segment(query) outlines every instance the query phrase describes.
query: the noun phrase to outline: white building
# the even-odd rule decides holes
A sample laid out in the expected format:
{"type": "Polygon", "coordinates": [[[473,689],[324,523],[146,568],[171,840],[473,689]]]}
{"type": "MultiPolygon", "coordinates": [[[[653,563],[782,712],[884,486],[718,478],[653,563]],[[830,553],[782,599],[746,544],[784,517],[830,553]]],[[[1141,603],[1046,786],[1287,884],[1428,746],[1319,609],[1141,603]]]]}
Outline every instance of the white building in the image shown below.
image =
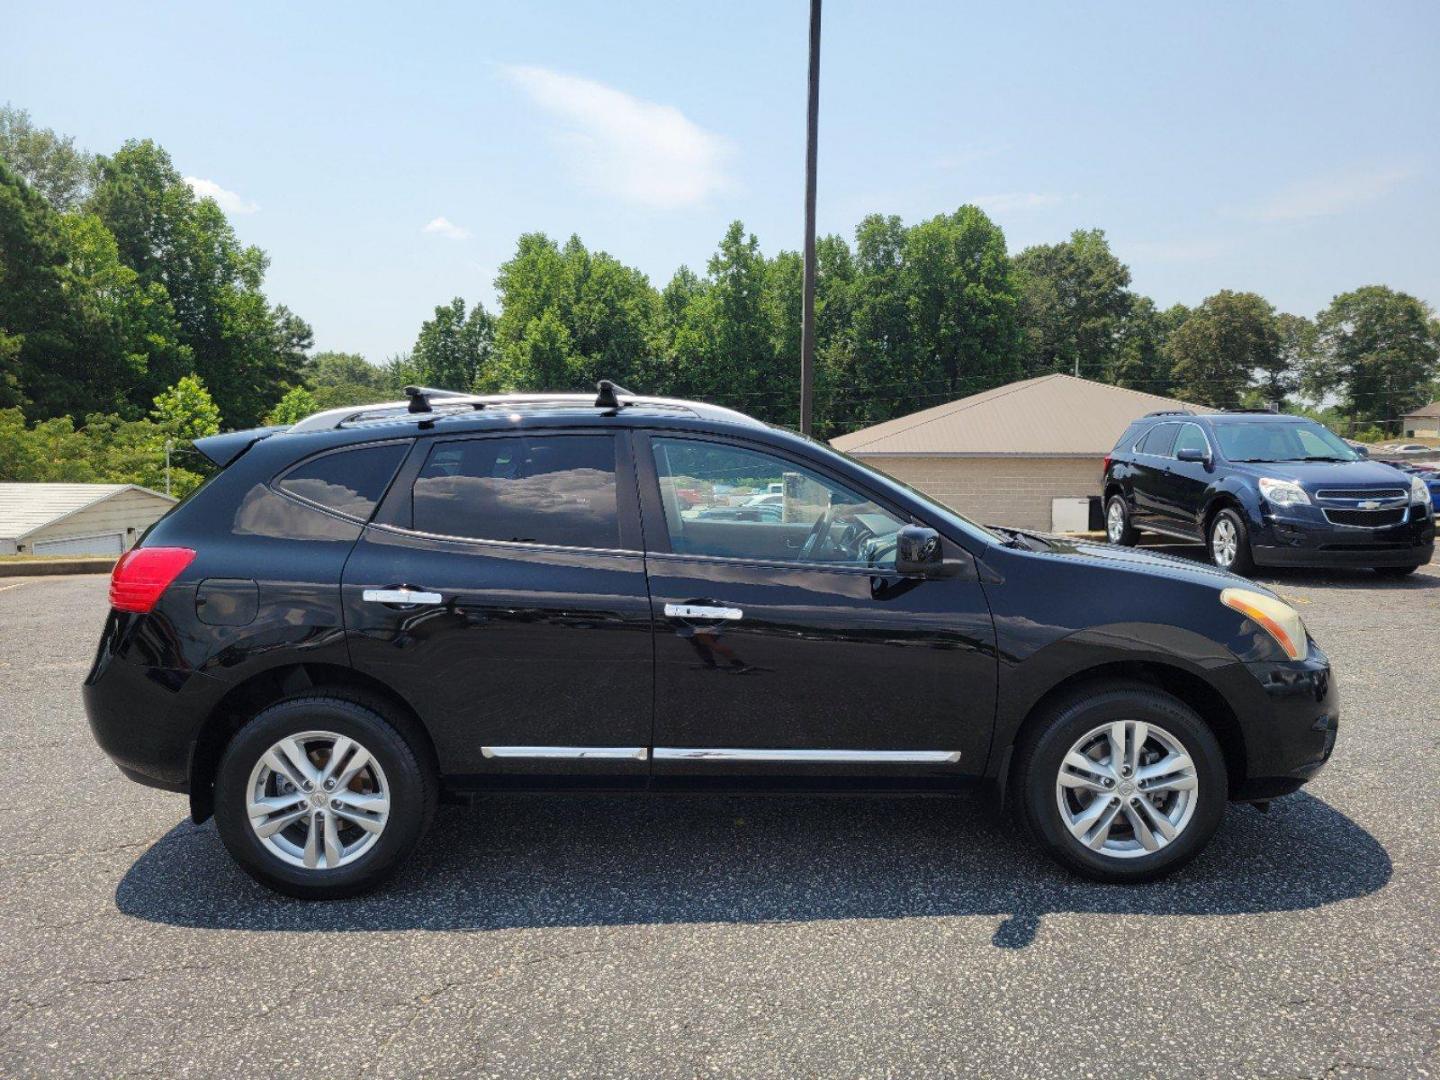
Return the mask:
{"type": "Polygon", "coordinates": [[[173,498],[134,484],[62,483],[7,483],[0,483],[0,554],[71,555],[118,555],[133,545],[143,531],[167,512],[177,501],[173,498]]]}

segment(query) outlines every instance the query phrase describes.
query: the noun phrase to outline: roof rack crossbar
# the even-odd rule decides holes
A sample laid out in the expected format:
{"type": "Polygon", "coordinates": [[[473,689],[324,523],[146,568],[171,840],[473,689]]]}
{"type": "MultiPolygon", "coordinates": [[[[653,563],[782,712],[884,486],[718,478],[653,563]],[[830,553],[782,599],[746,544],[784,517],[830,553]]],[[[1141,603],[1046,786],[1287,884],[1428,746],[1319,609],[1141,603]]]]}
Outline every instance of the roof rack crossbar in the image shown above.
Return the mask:
{"type": "Polygon", "coordinates": [[[412,385],[406,385],[403,391],[409,401],[408,411],[412,413],[421,413],[433,411],[430,401],[433,397],[448,398],[458,398],[471,396],[459,391],[412,385]]]}
{"type": "Polygon", "coordinates": [[[1150,417],[1176,415],[1195,415],[1193,411],[1189,409],[1172,409],[1168,410],[1159,410],[1150,412],[1145,414],[1147,418],[1150,417]]]}
{"type": "Polygon", "coordinates": [[[617,410],[625,404],[619,400],[619,394],[635,397],[631,392],[607,379],[601,379],[597,384],[597,396],[594,403],[597,408],[612,410],[617,410]]]}

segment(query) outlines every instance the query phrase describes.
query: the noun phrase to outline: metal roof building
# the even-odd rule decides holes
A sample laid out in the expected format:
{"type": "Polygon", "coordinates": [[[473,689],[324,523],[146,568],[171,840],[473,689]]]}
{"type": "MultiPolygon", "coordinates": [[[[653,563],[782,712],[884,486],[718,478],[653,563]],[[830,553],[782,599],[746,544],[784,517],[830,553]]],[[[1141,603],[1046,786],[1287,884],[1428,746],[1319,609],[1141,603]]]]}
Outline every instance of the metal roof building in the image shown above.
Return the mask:
{"type": "Polygon", "coordinates": [[[118,555],[130,547],[144,530],[173,506],[176,499],[134,484],[0,482],[0,554],[73,555],[118,555]]]}
{"type": "Polygon", "coordinates": [[[1089,516],[1078,501],[1098,497],[1102,461],[1131,421],[1151,411],[1185,409],[1204,414],[1214,409],[1058,373],[1016,382],[834,438],[832,445],[922,490],[973,519],[986,523],[1036,529],[1085,528],[1075,515],[1089,516]]]}

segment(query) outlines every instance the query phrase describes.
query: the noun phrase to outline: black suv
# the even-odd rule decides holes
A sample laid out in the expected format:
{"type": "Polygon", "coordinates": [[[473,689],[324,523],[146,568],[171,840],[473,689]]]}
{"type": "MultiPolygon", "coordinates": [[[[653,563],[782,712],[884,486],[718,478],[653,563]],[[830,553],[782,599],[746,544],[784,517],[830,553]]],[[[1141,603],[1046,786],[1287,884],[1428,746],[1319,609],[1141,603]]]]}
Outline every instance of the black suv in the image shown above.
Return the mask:
{"type": "Polygon", "coordinates": [[[1129,426],[1105,461],[1103,485],[1107,536],[1113,544],[1133,545],[1142,531],[1204,543],[1215,565],[1244,575],[1258,566],[1371,567],[1386,576],[1405,576],[1432,560],[1435,532],[1432,498],[1424,480],[1366,458],[1325,427],[1309,419],[1276,414],[1236,412],[1203,415],[1174,411],[1150,414],[1129,426]]]}
{"type": "Polygon", "coordinates": [[[633,396],[602,383],[600,396],[469,397],[415,389],[407,403],[324,412],[287,428],[218,435],[197,444],[222,470],[154,526],[114,569],[110,615],[83,693],[94,736],[129,778],[189,795],[193,820],[215,816],[222,841],[245,869],[268,886],[305,898],[353,894],[382,880],[419,841],[441,795],[514,787],[944,790],[987,780],[1011,799],[1036,838],[1069,867],[1102,880],[1141,881],[1179,867],[1206,845],[1229,799],[1263,801],[1295,790],[1323,766],[1336,740],[1338,697],[1327,660],[1290,606],[1236,576],[1165,556],[982,527],[822,444],[718,407],[633,396]],[[709,511],[778,504],[778,512],[715,515],[709,511]]]}

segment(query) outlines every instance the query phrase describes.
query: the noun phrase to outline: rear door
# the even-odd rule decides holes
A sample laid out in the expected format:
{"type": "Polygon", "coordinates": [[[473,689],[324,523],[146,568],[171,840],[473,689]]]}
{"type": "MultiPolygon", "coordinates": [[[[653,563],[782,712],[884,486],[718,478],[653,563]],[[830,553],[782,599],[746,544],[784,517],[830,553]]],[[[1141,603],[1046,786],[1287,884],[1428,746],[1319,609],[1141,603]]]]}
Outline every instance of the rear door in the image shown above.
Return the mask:
{"type": "Polygon", "coordinates": [[[656,637],[654,774],[782,773],[920,774],[942,779],[983,769],[994,718],[996,663],[990,612],[969,555],[953,546],[961,572],[940,581],[901,577],[894,572],[895,533],[909,519],[882,499],[788,454],[740,440],[656,432],[636,439],[656,637]],[[722,512],[778,485],[784,496],[778,520],[731,520],[722,512]]]}
{"type": "Polygon", "coordinates": [[[651,620],[628,435],[583,429],[564,432],[551,430],[420,440],[344,568],[343,595],[352,662],[401,693],[426,720],[447,773],[594,772],[644,776],[651,723],[651,620]]]}

